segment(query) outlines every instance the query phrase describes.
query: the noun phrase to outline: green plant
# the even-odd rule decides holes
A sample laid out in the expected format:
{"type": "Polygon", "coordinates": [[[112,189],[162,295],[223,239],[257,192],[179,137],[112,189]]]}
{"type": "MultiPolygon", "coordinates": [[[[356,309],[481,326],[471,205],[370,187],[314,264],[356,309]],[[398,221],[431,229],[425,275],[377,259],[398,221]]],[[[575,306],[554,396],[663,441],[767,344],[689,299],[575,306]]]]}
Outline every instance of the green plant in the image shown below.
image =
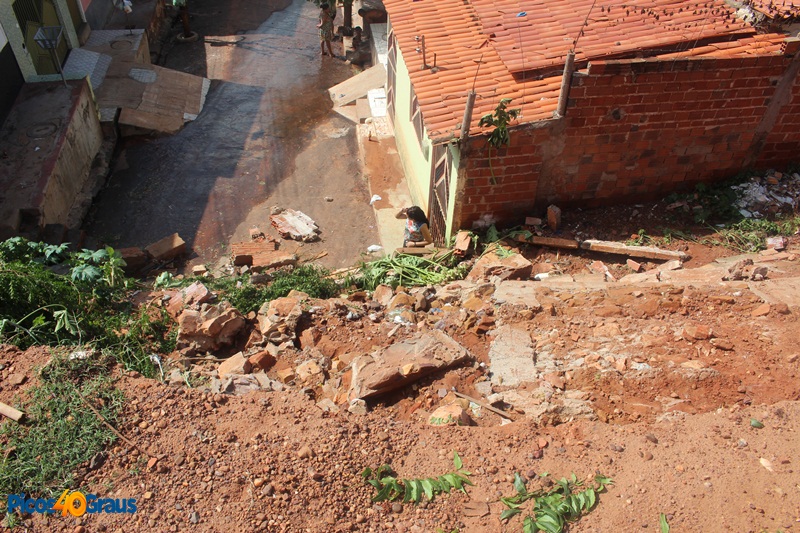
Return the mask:
{"type": "Polygon", "coordinates": [[[356,281],[363,289],[374,290],[378,285],[385,284],[395,287],[399,285],[408,286],[419,286],[432,285],[463,278],[468,272],[468,263],[458,264],[458,260],[453,251],[436,254],[429,258],[403,254],[397,254],[391,257],[385,257],[374,261],[362,263],[359,267],[360,278],[356,281]]]}
{"type": "Polygon", "coordinates": [[[597,495],[613,483],[611,479],[599,474],[595,475],[593,485],[577,492],[574,490],[583,488],[583,483],[573,474],[570,479],[563,478],[556,483],[554,488],[548,491],[540,490],[529,492],[525,480],[516,472],[513,484],[516,491],[515,496],[500,498],[502,502],[508,507],[501,515],[501,520],[507,520],[519,514],[525,514],[523,521],[523,533],[530,533],[541,531],[548,533],[562,533],[568,522],[575,521],[593,509],[597,502],[597,495]],[[526,510],[522,505],[533,499],[533,506],[526,510]]]}
{"type": "Polygon", "coordinates": [[[119,253],[107,245],[107,247],[93,251],[84,249],[71,255],[71,259],[74,264],[71,270],[71,276],[73,280],[92,284],[102,281],[107,287],[116,288],[125,284],[126,280],[122,268],[127,265],[119,253]]]}
{"type": "Polygon", "coordinates": [[[22,492],[43,497],[53,496],[67,488],[75,489],[73,472],[82,463],[88,460],[117,438],[84,403],[81,398],[95,406],[110,424],[115,425],[124,401],[122,393],[114,387],[108,372],[114,361],[105,355],[81,359],[71,359],[55,356],[39,373],[39,384],[28,390],[28,400],[21,405],[29,421],[25,424],[7,422],[0,426],[0,439],[6,452],[0,463],[0,490],[5,494],[22,492]]]}
{"type": "Polygon", "coordinates": [[[210,288],[223,292],[226,299],[241,312],[245,314],[251,311],[257,311],[264,303],[287,295],[293,290],[304,292],[312,298],[326,299],[339,294],[339,288],[335,281],[328,277],[329,272],[322,268],[307,264],[295,268],[279,270],[272,274],[272,281],[267,285],[252,285],[247,277],[232,277],[219,280],[211,280],[207,282],[210,288]]]}
{"type": "Polygon", "coordinates": [[[639,229],[637,233],[631,236],[631,238],[624,242],[629,246],[643,246],[651,244],[654,242],[654,239],[648,235],[644,229],[639,229]]]}
{"type": "Polygon", "coordinates": [[[361,475],[363,479],[377,490],[377,494],[371,500],[377,502],[387,500],[392,501],[402,497],[404,503],[412,502],[416,504],[422,500],[423,494],[430,502],[440,493],[450,493],[452,489],[460,490],[466,493],[465,485],[474,485],[469,479],[471,473],[462,469],[463,464],[459,455],[454,452],[454,464],[456,471],[433,478],[415,479],[398,479],[390,466],[385,464],[373,471],[370,467],[365,468],[361,475]]]}
{"type": "Polygon", "coordinates": [[[159,274],[155,280],[153,285],[153,289],[168,288],[173,288],[180,287],[189,283],[185,278],[182,280],[175,279],[171,273],[164,271],[159,274]]]}
{"type": "Polygon", "coordinates": [[[67,277],[58,275],[36,262],[23,263],[19,262],[0,263],[0,292],[3,296],[0,300],[0,341],[14,344],[22,348],[35,344],[55,344],[79,341],[83,332],[83,323],[87,313],[91,312],[92,306],[79,287],[67,277]]]}
{"type": "Polygon", "coordinates": [[[506,109],[513,99],[505,98],[500,100],[494,112],[483,116],[479,122],[479,127],[491,127],[495,128],[489,134],[487,140],[489,147],[489,164],[491,175],[491,183],[496,186],[497,182],[493,169],[491,148],[497,150],[510,144],[510,135],[507,128],[510,122],[518,117],[521,111],[520,109],[506,109]]]}
{"type": "Polygon", "coordinates": [[[659,517],[659,521],[660,529],[661,533],[670,533],[670,527],[667,521],[667,517],[664,513],[660,513],[659,517]]]}
{"type": "Polygon", "coordinates": [[[0,261],[9,263],[12,262],[36,262],[42,264],[49,265],[58,264],[65,260],[69,243],[65,243],[60,245],[51,245],[41,242],[37,242],[29,241],[22,237],[12,237],[0,243],[0,261]]]}
{"type": "Polygon", "coordinates": [[[155,377],[157,367],[150,354],[164,354],[174,351],[176,344],[177,330],[165,309],[143,307],[132,313],[121,313],[109,319],[106,324],[107,330],[104,337],[97,339],[97,344],[111,354],[127,370],[134,370],[147,377],[155,377]]]}

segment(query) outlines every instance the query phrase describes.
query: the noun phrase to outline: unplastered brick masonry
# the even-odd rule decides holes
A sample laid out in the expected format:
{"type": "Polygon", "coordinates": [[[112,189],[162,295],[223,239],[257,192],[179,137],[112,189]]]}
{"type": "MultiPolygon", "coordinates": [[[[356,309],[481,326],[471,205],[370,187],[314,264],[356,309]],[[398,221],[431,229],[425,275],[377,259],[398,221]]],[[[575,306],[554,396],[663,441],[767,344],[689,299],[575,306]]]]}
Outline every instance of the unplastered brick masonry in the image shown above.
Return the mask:
{"type": "Polygon", "coordinates": [[[591,62],[588,69],[574,74],[565,118],[528,124],[512,130],[510,147],[492,152],[492,166],[499,183],[492,186],[486,137],[471,137],[468,159],[459,174],[459,202],[454,211],[454,224],[466,227],[488,212],[501,221],[518,221],[538,207],[546,207],[549,203],[599,205],[613,201],[655,199],[671,191],[688,189],[699,183],[730,177],[745,168],[781,167],[797,160],[800,153],[800,41],[789,38],[781,54],[748,58],[699,58],[660,60],[643,59],[591,62]]]}

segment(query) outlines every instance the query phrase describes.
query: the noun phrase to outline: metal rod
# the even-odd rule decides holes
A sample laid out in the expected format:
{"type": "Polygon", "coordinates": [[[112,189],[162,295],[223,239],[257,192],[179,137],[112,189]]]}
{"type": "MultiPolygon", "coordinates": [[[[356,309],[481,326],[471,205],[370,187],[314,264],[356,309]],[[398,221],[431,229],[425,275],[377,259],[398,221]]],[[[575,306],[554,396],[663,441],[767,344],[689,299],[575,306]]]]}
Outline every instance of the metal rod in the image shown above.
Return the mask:
{"type": "Polygon", "coordinates": [[[62,69],[54,48],[49,48],[50,53],[51,55],[51,59],[56,67],[58,71],[61,76],[64,86],[68,88],[68,85],[66,81],[65,76],[62,69]]]}

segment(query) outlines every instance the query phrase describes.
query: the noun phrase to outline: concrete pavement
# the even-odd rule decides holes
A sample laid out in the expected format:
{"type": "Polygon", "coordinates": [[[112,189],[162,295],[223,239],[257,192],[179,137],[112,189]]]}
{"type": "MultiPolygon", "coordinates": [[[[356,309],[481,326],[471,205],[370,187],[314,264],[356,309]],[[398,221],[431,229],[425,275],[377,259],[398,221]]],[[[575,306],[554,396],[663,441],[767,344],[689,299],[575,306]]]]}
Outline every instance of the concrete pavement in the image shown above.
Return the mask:
{"type": "MultiPolygon", "coordinates": [[[[380,243],[374,212],[369,205],[370,189],[361,168],[355,126],[332,111],[326,89],[354,74],[341,59],[320,58],[316,27],[317,7],[304,0],[295,0],[280,11],[281,5],[235,0],[222,16],[214,0],[198,0],[192,3],[192,29],[202,34],[201,42],[168,46],[165,54],[167,67],[213,79],[204,110],[197,119],[174,136],[126,142],[107,188],[100,194],[85,228],[94,244],[107,243],[117,247],[144,246],[177,231],[195,253],[190,263],[213,263],[227,251],[230,242],[246,239],[250,225],[269,230],[268,209],[273,205],[302,210],[315,219],[322,231],[322,242],[304,245],[301,256],[312,256],[324,250],[329,254],[319,262],[334,268],[355,264],[369,245],[380,243]]],[[[341,43],[334,43],[334,52],[341,54],[341,43]]],[[[403,227],[394,225],[400,235],[403,227]]]]}

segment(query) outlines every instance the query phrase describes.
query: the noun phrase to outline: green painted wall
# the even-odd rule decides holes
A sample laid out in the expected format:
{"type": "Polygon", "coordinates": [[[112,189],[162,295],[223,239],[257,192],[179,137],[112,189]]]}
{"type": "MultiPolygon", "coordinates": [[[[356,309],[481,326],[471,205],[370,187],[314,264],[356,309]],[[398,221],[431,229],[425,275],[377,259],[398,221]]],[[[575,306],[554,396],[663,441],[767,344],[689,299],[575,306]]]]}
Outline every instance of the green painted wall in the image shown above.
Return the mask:
{"type": "Polygon", "coordinates": [[[393,120],[396,142],[410,192],[414,203],[420,206],[427,212],[430,183],[430,170],[431,144],[426,133],[423,140],[421,149],[411,118],[411,98],[412,92],[408,70],[398,46],[397,53],[395,93],[395,107],[393,120]]]}

